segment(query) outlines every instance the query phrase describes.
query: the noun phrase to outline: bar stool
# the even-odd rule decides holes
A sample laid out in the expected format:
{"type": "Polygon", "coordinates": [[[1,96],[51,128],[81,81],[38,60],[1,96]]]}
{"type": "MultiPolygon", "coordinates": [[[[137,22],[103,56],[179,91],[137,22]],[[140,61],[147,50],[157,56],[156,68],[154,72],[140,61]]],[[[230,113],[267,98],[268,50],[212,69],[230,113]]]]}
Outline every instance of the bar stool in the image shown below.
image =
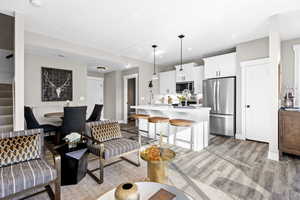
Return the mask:
{"type": "MultiPolygon", "coordinates": [[[[153,116],[155,117],[149,117],[148,120],[148,134],[149,134],[148,136],[150,137],[149,129],[150,123],[154,123],[155,127],[154,125],[154,139],[157,140],[157,126],[158,122],[160,124],[165,123],[169,123],[169,118],[163,117],[157,117],[153,116]]],[[[162,145],[162,138],[163,136],[161,132],[160,133],[160,145],[162,145]]],[[[167,138],[169,144],[169,132],[168,130],[168,134],[167,138]]]]}
{"type": "Polygon", "coordinates": [[[191,137],[190,141],[182,140],[183,139],[178,139],[176,138],[177,130],[175,131],[174,136],[174,145],[176,145],[176,141],[180,141],[182,142],[189,143],[190,145],[190,149],[193,150],[194,140],[194,127],[195,121],[182,119],[172,119],[168,121],[171,126],[180,127],[190,127],[191,129],[191,137]]]}
{"type": "MultiPolygon", "coordinates": [[[[139,124],[139,120],[142,119],[146,119],[146,120],[151,116],[144,114],[133,114],[129,116],[132,118],[139,124]]],[[[149,127],[148,125],[148,129],[147,131],[141,130],[138,126],[138,132],[141,132],[139,131],[147,133],[148,137],[149,135],[149,127]]],[[[140,142],[139,140],[140,144],[141,144],[141,140],[140,142]]],[[[140,136],[139,139],[140,140],[140,136]]]]}

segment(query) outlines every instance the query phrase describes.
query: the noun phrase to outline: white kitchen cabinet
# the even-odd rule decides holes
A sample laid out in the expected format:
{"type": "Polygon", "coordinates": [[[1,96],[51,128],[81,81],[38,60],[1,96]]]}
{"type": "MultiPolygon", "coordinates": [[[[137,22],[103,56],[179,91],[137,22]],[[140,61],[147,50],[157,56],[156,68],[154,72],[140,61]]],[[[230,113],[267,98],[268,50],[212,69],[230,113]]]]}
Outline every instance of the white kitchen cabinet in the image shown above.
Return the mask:
{"type": "Polygon", "coordinates": [[[206,58],[204,60],[205,64],[204,69],[204,77],[205,79],[214,78],[225,77],[232,76],[236,76],[236,53],[228,53],[230,54],[226,54],[212,57],[206,58]]]}
{"type": "Polygon", "coordinates": [[[193,77],[194,83],[194,93],[199,94],[203,93],[202,92],[202,89],[203,85],[202,85],[204,77],[204,66],[197,66],[193,68],[193,75],[194,79],[193,77]]]}
{"type": "Polygon", "coordinates": [[[194,77],[193,74],[194,66],[197,64],[193,63],[187,63],[189,64],[185,64],[182,66],[183,70],[184,71],[180,71],[180,65],[175,66],[176,70],[176,82],[187,82],[194,81],[194,77]]]}
{"type": "Polygon", "coordinates": [[[160,94],[176,94],[176,71],[174,70],[172,71],[163,72],[159,73],[160,87],[160,94]]]}

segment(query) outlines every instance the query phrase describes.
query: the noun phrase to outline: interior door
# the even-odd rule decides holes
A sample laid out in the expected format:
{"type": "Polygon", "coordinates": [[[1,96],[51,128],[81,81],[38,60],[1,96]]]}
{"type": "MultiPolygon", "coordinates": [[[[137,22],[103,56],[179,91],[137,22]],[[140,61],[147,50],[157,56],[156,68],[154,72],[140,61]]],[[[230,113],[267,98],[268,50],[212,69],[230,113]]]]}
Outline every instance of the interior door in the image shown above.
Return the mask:
{"type": "MultiPolygon", "coordinates": [[[[89,78],[87,80],[87,117],[90,115],[93,109],[95,104],[103,104],[103,79],[89,78]]],[[[102,112],[103,114],[103,111],[102,112]]]]}
{"type": "Polygon", "coordinates": [[[272,72],[270,64],[261,64],[263,65],[252,66],[246,67],[245,72],[245,104],[245,126],[246,138],[248,139],[266,142],[269,142],[270,134],[272,134],[272,119],[273,111],[272,104],[270,103],[270,99],[276,98],[271,94],[274,89],[272,86],[273,79],[272,78],[272,72]]]}
{"type": "Polygon", "coordinates": [[[134,113],[135,113],[135,109],[134,109],[130,107],[136,105],[136,78],[132,78],[127,80],[128,81],[128,85],[127,100],[127,104],[128,108],[127,106],[128,115],[130,115],[134,113]]]}

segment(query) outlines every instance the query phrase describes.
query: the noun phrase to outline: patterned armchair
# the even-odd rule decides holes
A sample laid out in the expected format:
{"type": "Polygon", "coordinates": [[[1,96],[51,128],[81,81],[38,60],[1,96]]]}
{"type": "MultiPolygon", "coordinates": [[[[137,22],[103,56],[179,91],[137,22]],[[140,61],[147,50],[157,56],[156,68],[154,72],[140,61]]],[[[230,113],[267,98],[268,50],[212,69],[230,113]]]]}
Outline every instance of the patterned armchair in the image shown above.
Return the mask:
{"type": "Polygon", "coordinates": [[[0,199],[11,199],[18,196],[23,196],[33,191],[38,188],[45,188],[51,199],[60,200],[60,156],[50,149],[54,158],[54,167],[47,163],[44,157],[44,137],[42,129],[34,129],[30,130],[2,133],[0,135],[0,199]],[[55,195],[50,186],[53,182],[55,186],[55,195]]]}
{"type": "Polygon", "coordinates": [[[104,168],[109,165],[104,164],[105,160],[108,160],[117,157],[121,159],[109,164],[110,165],[123,160],[128,162],[138,167],[140,166],[140,162],[139,153],[141,138],[139,134],[139,140],[138,142],[128,139],[122,137],[121,131],[118,122],[114,121],[106,121],[100,121],[87,123],[86,126],[85,137],[87,138],[87,142],[88,148],[90,152],[98,157],[100,165],[100,167],[92,170],[88,170],[88,174],[99,184],[103,183],[103,174],[104,168]],[[122,156],[126,154],[137,152],[137,163],[130,160],[122,156]],[[100,179],[92,173],[100,169],[100,179]]]}

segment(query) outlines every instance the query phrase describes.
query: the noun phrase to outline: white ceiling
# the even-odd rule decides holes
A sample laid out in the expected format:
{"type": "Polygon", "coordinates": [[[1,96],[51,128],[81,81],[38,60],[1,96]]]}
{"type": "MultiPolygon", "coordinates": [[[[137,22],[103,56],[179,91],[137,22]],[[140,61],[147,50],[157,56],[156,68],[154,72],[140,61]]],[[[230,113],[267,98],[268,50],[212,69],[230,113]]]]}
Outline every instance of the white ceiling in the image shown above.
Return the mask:
{"type": "Polygon", "coordinates": [[[127,66],[124,63],[113,61],[106,60],[93,57],[84,56],[82,55],[68,52],[55,49],[46,48],[37,46],[27,45],[25,48],[25,52],[31,54],[42,56],[54,57],[58,59],[62,59],[69,60],[75,63],[80,63],[86,65],[89,72],[104,73],[106,73],[117,70],[121,70],[125,68],[127,66]],[[98,65],[99,66],[106,67],[106,71],[101,71],[97,70],[98,65]]]}
{"type": "MultiPolygon", "coordinates": [[[[268,20],[270,16],[295,10],[300,9],[300,0],[294,0],[187,0],[80,0],[41,0],[43,6],[39,8],[31,6],[28,0],[0,0],[0,8],[4,11],[16,10],[25,14],[25,27],[27,31],[39,33],[74,43],[95,48],[109,52],[119,56],[124,56],[152,63],[153,58],[151,45],[155,43],[159,46],[158,50],[163,52],[158,59],[159,64],[165,65],[178,62],[180,44],[177,36],[182,33],[186,35],[184,42],[184,59],[198,58],[207,53],[233,47],[237,44],[242,42],[268,36],[268,20]]],[[[282,39],[288,39],[294,37],[300,37],[299,12],[290,14],[284,14],[281,22],[282,39]]]]}

